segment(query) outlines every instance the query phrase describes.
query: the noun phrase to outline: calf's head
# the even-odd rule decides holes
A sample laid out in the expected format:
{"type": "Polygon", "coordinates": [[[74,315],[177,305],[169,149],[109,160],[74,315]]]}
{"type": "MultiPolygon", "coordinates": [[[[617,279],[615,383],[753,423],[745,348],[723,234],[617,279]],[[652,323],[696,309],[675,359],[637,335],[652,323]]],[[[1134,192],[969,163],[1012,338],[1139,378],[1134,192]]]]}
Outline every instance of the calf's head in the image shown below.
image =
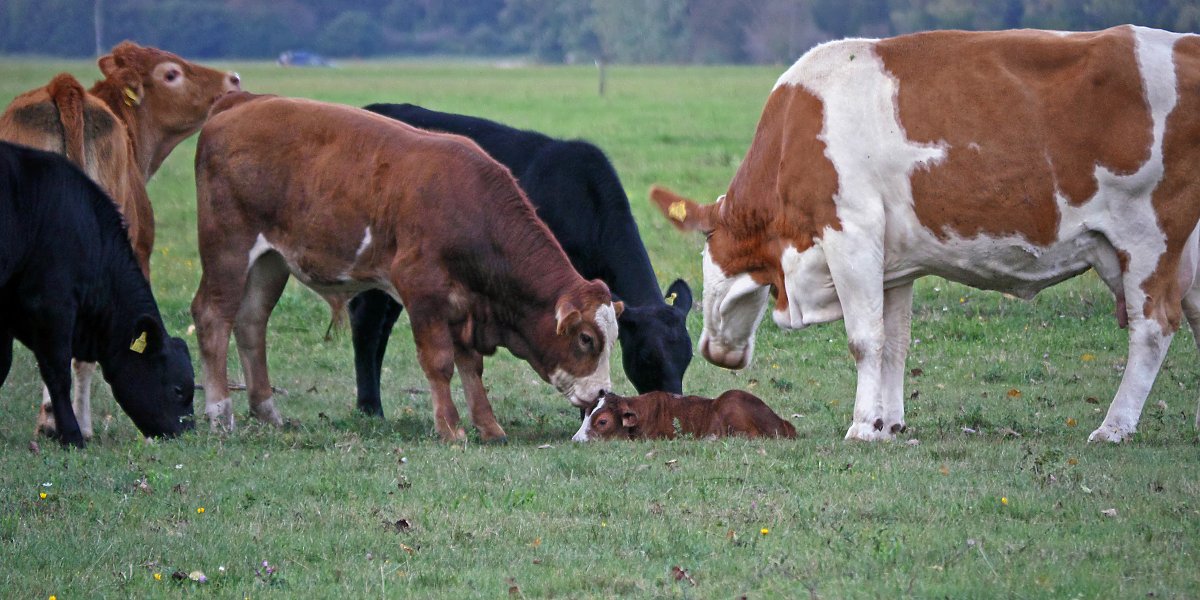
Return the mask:
{"type": "Polygon", "coordinates": [[[605,284],[597,280],[575,288],[557,299],[555,313],[555,337],[543,344],[545,378],[575,406],[588,407],[594,404],[601,393],[611,389],[610,368],[610,353],[618,337],[617,319],[624,310],[624,303],[612,301],[610,292],[605,284]]]}
{"type": "Polygon", "coordinates": [[[629,399],[612,394],[603,394],[596,406],[584,419],[578,432],[572,437],[572,441],[581,442],[619,438],[633,438],[632,432],[638,425],[638,416],[629,399]]]}
{"type": "Polygon", "coordinates": [[[725,221],[723,197],[715,203],[702,206],[656,186],[651,192],[651,199],[678,229],[686,231],[702,231],[707,237],[703,254],[703,296],[702,305],[704,325],[699,344],[701,353],[709,362],[729,369],[740,369],[749,365],[753,355],[755,333],[765,313],[771,287],[757,280],[767,275],[768,266],[755,258],[756,253],[746,249],[750,236],[737,235],[725,221]]]}
{"type": "MultiPolygon", "coordinates": [[[[126,41],[113,48],[111,53],[100,58],[98,64],[107,81],[121,87],[122,101],[139,115],[138,136],[145,136],[147,131],[161,132],[160,135],[180,140],[195,132],[203,125],[214,102],[227,93],[241,90],[239,74],[231,71],[220,71],[187,61],[172,53],[126,41]]],[[[156,157],[156,165],[164,156],[156,157]]]]}
{"type": "Polygon", "coordinates": [[[194,373],[188,349],[184,340],[168,336],[160,323],[148,315],[140,318],[134,330],[128,333],[130,339],[110,359],[101,361],[105,378],[111,386],[114,398],[143,434],[149,436],[174,436],[194,426],[193,417],[194,373]]]}
{"type": "Polygon", "coordinates": [[[619,335],[623,349],[622,358],[625,372],[639,393],[654,391],[682,393],[682,379],[692,357],[692,344],[685,325],[687,316],[693,304],[692,292],[686,282],[680,279],[675,281],[668,289],[666,296],[667,303],[659,306],[626,307],[619,317],[619,335]]]}

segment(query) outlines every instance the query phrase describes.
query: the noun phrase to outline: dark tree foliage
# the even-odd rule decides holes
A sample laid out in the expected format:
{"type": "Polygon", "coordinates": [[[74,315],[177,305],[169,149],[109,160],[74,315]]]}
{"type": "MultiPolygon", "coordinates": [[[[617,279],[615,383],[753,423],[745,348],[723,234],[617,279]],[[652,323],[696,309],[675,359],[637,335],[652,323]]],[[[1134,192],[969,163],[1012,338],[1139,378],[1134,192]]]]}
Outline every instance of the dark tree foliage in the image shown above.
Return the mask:
{"type": "Polygon", "coordinates": [[[0,53],[87,57],[96,51],[95,9],[102,7],[101,47],[107,48],[126,38],[193,57],[273,57],[286,50],[313,50],[336,57],[437,54],[528,56],[543,62],[589,62],[596,59],[625,63],[682,62],[712,63],[789,62],[816,42],[847,36],[885,36],[930,29],[996,29],[1024,27],[1087,31],[1126,22],[1184,32],[1200,28],[1200,0],[851,0],[462,0],[454,2],[439,0],[245,0],[0,0],[0,53]]]}

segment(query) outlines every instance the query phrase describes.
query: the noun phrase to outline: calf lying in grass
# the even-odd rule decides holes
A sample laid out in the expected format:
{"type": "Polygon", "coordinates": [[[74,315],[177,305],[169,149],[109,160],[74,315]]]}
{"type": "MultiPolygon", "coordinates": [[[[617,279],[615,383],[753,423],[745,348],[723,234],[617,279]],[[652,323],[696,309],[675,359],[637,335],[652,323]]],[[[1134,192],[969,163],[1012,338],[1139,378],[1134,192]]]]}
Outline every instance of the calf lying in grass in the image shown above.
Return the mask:
{"type": "Polygon", "coordinates": [[[760,398],[742,390],[728,390],[715,399],[692,396],[684,396],[658,391],[631,397],[623,397],[608,393],[604,394],[573,437],[574,441],[620,438],[637,439],[672,438],[683,434],[708,438],[737,435],[749,437],[780,437],[793,438],[797,435],[794,427],[775,413],[760,398]]]}

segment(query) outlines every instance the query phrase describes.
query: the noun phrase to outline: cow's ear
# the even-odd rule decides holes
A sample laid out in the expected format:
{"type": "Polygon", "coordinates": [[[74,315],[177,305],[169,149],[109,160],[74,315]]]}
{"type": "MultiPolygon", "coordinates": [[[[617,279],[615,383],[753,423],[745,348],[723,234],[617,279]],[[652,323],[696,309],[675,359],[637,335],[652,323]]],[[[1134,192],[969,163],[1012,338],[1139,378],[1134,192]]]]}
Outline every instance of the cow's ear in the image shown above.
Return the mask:
{"type": "Polygon", "coordinates": [[[102,73],[106,78],[110,76],[119,69],[115,59],[112,54],[108,54],[99,58],[97,63],[102,73]]]}
{"type": "Polygon", "coordinates": [[[685,317],[693,306],[693,299],[692,292],[688,284],[683,279],[677,279],[669,287],[666,294],[665,299],[675,310],[685,317]]]}
{"type": "Polygon", "coordinates": [[[570,299],[564,297],[559,300],[556,307],[556,320],[557,324],[556,329],[558,335],[563,335],[582,320],[582,315],[578,309],[570,299]]]}
{"type": "Polygon", "coordinates": [[[638,417],[632,410],[626,410],[622,413],[621,422],[623,428],[632,428],[638,426],[638,417]]]}
{"type": "Polygon", "coordinates": [[[678,195],[665,188],[655,185],[650,188],[650,199],[676,228],[682,231],[693,231],[710,232],[714,226],[712,217],[714,205],[700,205],[691,200],[678,195]]]}
{"type": "Polygon", "coordinates": [[[134,328],[129,346],[130,351],[140,354],[158,354],[162,352],[167,336],[160,322],[148,314],[139,317],[134,328]]]}

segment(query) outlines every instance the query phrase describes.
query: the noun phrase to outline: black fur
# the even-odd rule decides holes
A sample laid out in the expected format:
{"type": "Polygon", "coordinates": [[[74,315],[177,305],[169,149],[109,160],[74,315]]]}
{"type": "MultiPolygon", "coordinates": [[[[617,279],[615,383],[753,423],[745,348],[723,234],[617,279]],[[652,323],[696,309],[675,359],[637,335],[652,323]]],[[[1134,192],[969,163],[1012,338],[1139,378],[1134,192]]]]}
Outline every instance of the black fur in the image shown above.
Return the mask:
{"type": "MultiPolygon", "coordinates": [[[[676,280],[668,289],[667,296],[675,295],[673,305],[665,303],[618,176],[603,152],[589,142],[558,140],[537,132],[520,130],[480,118],[433,111],[409,104],[373,104],[364,108],[423,129],[463,135],[474,140],[497,161],[509,168],[580,274],[587,279],[602,279],[626,307],[619,319],[619,334],[625,372],[640,393],[659,390],[682,394],[682,378],[692,356],[692,345],[684,323],[693,302],[691,290],[683,280],[676,280]]],[[[358,409],[368,414],[382,416],[379,382],[381,366],[391,329],[403,308],[381,291],[369,291],[357,296],[349,303],[358,389],[358,409]]]]}
{"type": "Polygon", "coordinates": [[[83,438],[71,406],[71,358],[99,363],[117,401],[145,435],[174,435],[192,426],[193,370],[185,342],[168,336],[149,286],[138,267],[120,213],[106,194],[91,180],[61,156],[0,141],[0,386],[4,383],[11,367],[13,339],[19,341],[35,354],[42,378],[50,393],[59,439],[65,445],[83,446],[83,438]],[[147,337],[144,352],[134,352],[129,346],[145,331],[147,337]]]}

